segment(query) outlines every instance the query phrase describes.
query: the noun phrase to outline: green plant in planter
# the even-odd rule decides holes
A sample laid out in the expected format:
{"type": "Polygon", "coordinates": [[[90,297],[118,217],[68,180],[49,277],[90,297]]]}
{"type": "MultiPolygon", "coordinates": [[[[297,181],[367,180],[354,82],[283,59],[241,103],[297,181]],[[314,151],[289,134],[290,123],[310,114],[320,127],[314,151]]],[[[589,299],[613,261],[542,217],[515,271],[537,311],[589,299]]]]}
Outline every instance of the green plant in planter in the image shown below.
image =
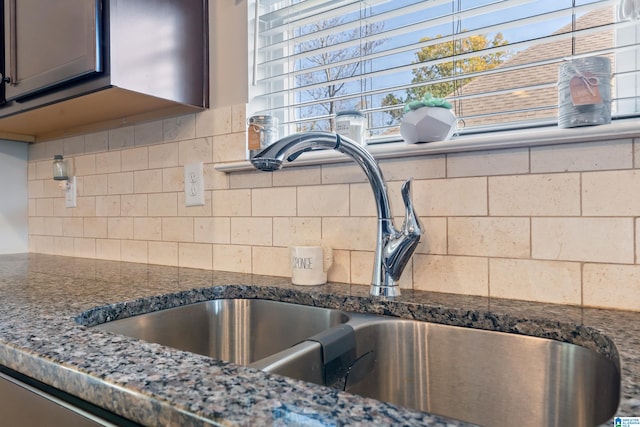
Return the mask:
{"type": "Polygon", "coordinates": [[[450,102],[443,98],[439,98],[433,97],[431,93],[426,93],[420,100],[412,101],[404,105],[404,112],[406,113],[410,111],[418,109],[424,107],[437,107],[451,109],[452,107],[450,102]]]}

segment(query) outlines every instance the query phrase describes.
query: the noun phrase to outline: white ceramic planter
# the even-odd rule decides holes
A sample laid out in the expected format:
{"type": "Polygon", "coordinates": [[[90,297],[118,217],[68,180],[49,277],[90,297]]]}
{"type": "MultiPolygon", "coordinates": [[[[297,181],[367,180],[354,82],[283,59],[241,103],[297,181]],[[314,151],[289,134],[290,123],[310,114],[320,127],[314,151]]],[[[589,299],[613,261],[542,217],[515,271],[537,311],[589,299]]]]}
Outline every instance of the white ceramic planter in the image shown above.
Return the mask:
{"type": "Polygon", "coordinates": [[[455,115],[450,109],[438,107],[424,107],[408,112],[403,116],[400,127],[400,132],[402,137],[406,143],[414,143],[440,141],[450,139],[456,129],[457,119],[455,115]]]}

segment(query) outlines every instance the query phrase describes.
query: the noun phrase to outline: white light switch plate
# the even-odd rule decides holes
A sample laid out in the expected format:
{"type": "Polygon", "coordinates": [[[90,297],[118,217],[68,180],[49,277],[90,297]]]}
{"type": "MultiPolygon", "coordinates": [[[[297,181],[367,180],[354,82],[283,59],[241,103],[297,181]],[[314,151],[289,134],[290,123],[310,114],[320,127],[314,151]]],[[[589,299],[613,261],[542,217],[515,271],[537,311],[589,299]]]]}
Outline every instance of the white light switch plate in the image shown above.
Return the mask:
{"type": "Polygon", "coordinates": [[[76,186],[76,178],[77,177],[73,176],[68,178],[68,183],[65,190],[65,208],[73,208],[77,207],[76,186]]]}
{"type": "Polygon", "coordinates": [[[185,199],[185,206],[203,206],[205,202],[204,197],[203,166],[203,162],[184,165],[185,199]]]}

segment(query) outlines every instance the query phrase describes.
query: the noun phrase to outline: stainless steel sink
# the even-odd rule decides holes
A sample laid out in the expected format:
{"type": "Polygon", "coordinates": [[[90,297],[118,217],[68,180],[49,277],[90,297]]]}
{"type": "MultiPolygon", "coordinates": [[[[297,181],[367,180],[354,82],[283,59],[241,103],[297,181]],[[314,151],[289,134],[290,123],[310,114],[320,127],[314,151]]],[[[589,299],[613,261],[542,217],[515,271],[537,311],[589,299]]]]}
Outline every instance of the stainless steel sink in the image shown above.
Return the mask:
{"type": "Polygon", "coordinates": [[[614,415],[618,404],[620,389],[620,376],[617,368],[610,360],[594,351],[576,345],[540,338],[406,320],[392,319],[360,321],[354,319],[358,358],[346,378],[345,391],[485,426],[594,426],[604,422],[614,415]]]}
{"type": "Polygon", "coordinates": [[[349,321],[349,316],[341,311],[259,299],[224,299],[207,301],[135,316],[97,325],[95,329],[116,333],[239,364],[248,365],[263,358],[289,348],[302,341],[331,327],[349,321]]]}
{"type": "Polygon", "coordinates": [[[351,393],[484,426],[593,426],[605,422],[615,414],[620,395],[620,373],[611,360],[587,348],[548,339],[370,315],[263,300],[216,300],[138,316],[98,325],[98,329],[114,332],[245,365],[306,381],[342,389],[351,393]]]}

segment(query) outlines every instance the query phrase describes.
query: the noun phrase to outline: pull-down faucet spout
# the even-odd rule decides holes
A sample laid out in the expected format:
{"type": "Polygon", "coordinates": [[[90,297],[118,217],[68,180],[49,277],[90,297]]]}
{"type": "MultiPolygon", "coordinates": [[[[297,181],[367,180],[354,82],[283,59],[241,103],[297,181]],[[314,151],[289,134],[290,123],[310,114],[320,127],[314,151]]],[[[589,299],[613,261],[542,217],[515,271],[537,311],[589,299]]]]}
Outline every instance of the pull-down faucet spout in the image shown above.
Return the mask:
{"type": "Polygon", "coordinates": [[[381,171],[376,160],[367,150],[344,136],[325,132],[307,132],[296,134],[280,139],[254,156],[250,161],[258,170],[273,171],[280,169],[285,161],[294,161],[300,154],[311,150],[332,149],[348,155],[363,169],[370,183],[376,204],[378,221],[377,228],[377,239],[370,295],[390,297],[401,295],[398,281],[404,269],[420,240],[422,230],[411,199],[411,178],[402,185],[402,196],[405,208],[405,216],[404,223],[400,230],[396,229],[393,222],[386,185],[381,171]]]}

